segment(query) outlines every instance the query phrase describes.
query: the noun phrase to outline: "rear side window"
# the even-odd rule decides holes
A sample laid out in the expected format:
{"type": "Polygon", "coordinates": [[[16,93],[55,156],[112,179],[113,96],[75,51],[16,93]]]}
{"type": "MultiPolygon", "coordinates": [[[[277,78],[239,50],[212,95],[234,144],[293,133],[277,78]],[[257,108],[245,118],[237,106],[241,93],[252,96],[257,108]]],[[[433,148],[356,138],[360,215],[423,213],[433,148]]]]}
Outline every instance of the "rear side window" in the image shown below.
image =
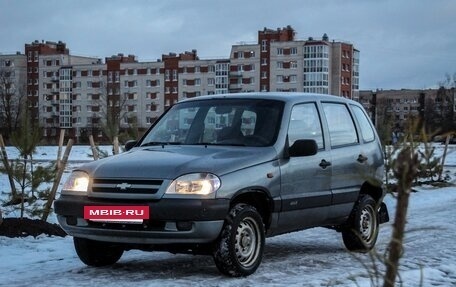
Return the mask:
{"type": "Polygon", "coordinates": [[[374,131],[366,115],[360,107],[352,105],[352,109],[357,120],[360,126],[361,130],[362,137],[365,142],[369,142],[374,140],[375,136],[374,131]]]}
{"type": "Polygon", "coordinates": [[[348,108],[345,104],[333,103],[322,103],[325,116],[327,120],[330,135],[331,145],[333,147],[337,146],[348,145],[358,143],[358,138],[355,126],[352,118],[348,110],[348,108]]]}

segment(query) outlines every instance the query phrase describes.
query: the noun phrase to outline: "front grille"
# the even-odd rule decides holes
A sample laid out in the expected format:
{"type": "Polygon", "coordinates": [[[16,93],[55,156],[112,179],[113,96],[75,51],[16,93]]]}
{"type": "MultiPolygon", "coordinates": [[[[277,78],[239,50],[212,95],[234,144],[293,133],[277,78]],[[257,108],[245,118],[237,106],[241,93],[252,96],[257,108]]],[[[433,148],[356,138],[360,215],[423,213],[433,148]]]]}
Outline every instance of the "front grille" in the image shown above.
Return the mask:
{"type": "Polygon", "coordinates": [[[119,223],[99,222],[90,221],[90,219],[88,222],[89,227],[108,229],[117,230],[126,230],[149,231],[164,231],[166,223],[165,221],[158,221],[146,220],[141,224],[127,224],[119,223]]]}
{"type": "Polygon", "coordinates": [[[92,188],[92,192],[97,193],[110,193],[143,194],[153,194],[157,193],[163,183],[163,180],[146,180],[124,179],[101,179],[93,179],[92,188]]]}

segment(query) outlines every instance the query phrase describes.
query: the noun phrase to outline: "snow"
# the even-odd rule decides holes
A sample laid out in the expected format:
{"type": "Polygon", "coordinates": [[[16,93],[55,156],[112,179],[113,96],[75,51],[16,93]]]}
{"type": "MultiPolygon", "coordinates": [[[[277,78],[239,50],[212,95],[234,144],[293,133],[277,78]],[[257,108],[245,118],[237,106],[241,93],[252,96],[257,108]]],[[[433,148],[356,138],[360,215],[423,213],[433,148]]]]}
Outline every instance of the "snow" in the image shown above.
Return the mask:
{"type": "MultiPolygon", "coordinates": [[[[162,252],[127,251],[118,263],[110,267],[96,268],[87,267],[78,259],[75,253],[71,237],[62,238],[41,236],[14,239],[0,236],[0,286],[121,286],[199,286],[255,286],[259,285],[278,286],[371,286],[371,280],[377,280],[368,275],[373,263],[369,255],[350,253],[344,248],[340,233],[320,227],[267,239],[262,263],[254,275],[244,278],[229,278],[219,274],[210,256],[178,255],[162,252]]],[[[455,221],[456,187],[435,188],[430,186],[417,188],[418,191],[411,194],[405,238],[404,254],[401,259],[400,275],[404,286],[419,286],[422,280],[422,286],[456,286],[456,226],[455,221]]],[[[391,236],[395,205],[395,199],[389,195],[384,199],[390,211],[391,221],[381,226],[376,250],[381,257],[387,248],[391,236]]],[[[456,147],[452,146],[448,153],[444,171],[454,179],[456,168],[456,147]]],[[[71,157],[73,168],[82,160],[91,160],[87,155],[91,150],[87,147],[74,147],[71,157]]],[[[0,175],[0,190],[6,190],[9,184],[4,177],[0,175]]],[[[49,148],[44,148],[41,157],[56,158],[49,148]]],[[[374,265],[384,271],[383,265],[378,262],[374,265]]],[[[437,146],[436,153],[442,153],[442,147],[437,146]]],[[[382,285],[383,281],[379,278],[378,285],[382,285]]]]}

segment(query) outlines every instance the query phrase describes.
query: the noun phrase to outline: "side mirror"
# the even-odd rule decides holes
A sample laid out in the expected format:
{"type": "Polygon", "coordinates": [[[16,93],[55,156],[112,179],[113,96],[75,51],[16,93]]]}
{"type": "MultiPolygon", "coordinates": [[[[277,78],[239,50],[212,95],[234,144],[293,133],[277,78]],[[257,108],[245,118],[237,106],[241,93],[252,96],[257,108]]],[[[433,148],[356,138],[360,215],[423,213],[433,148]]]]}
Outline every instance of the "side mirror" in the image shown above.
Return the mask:
{"type": "Polygon", "coordinates": [[[125,150],[128,151],[134,147],[137,143],[138,142],[134,140],[130,140],[126,142],[125,145],[125,150]]]}
{"type": "Polygon", "coordinates": [[[292,158],[293,157],[309,156],[317,154],[318,148],[316,141],[312,139],[304,139],[300,140],[296,140],[293,144],[289,149],[289,154],[292,158]]]}

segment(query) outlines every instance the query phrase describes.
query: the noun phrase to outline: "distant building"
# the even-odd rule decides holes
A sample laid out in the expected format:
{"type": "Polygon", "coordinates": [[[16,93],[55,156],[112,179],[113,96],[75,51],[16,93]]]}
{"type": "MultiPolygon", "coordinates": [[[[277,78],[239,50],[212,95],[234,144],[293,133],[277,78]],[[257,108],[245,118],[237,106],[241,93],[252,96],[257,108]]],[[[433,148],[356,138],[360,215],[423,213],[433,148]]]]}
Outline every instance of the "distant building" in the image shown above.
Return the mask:
{"type": "Polygon", "coordinates": [[[75,138],[77,142],[86,141],[89,135],[93,135],[97,141],[107,140],[106,128],[112,120],[116,120],[122,130],[134,126],[141,132],[145,130],[170,106],[183,99],[206,95],[227,93],[268,91],[310,92],[330,94],[357,99],[359,94],[358,88],[359,52],[351,43],[331,41],[326,34],[320,39],[295,40],[295,30],[289,26],[281,29],[273,30],[265,28],[258,32],[258,41],[254,44],[243,44],[233,45],[229,57],[220,59],[200,59],[196,50],[179,53],[162,54],[162,58],[152,62],[139,62],[135,56],[119,54],[103,59],[72,55],[64,42],[35,41],[25,45],[25,53],[22,58],[26,66],[25,73],[15,75],[26,81],[26,92],[28,105],[33,117],[43,129],[43,135],[49,142],[56,141],[59,129],[65,129],[68,136],[75,138]]]}
{"type": "Polygon", "coordinates": [[[427,89],[423,90],[417,89],[386,90],[364,91],[360,91],[359,101],[365,108],[380,133],[388,133],[394,130],[396,131],[405,132],[410,119],[418,120],[424,122],[428,128],[428,132],[434,133],[435,132],[451,130],[454,124],[456,110],[454,89],[438,88],[440,89],[427,89]]]}

